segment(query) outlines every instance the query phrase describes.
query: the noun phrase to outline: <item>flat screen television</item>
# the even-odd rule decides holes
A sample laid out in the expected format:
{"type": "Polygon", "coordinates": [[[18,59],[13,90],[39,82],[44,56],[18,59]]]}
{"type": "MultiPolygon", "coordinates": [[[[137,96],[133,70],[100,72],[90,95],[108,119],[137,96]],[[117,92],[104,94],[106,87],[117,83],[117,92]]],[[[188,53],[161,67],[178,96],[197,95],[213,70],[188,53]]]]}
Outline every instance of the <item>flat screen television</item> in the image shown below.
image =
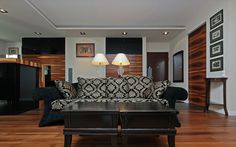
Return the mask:
{"type": "Polygon", "coordinates": [[[22,38],[22,52],[23,56],[25,54],[65,54],[65,38],[22,38]]]}

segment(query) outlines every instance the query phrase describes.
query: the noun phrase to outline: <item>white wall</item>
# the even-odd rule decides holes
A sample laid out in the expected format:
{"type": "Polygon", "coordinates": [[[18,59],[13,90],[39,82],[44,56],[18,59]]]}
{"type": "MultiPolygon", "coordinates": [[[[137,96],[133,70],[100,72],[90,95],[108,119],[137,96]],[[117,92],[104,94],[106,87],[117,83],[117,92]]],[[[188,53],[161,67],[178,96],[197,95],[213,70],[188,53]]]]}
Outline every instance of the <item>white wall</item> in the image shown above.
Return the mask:
{"type": "Polygon", "coordinates": [[[167,42],[149,42],[145,43],[147,44],[147,52],[169,52],[169,43],[167,42]]]}
{"type": "Polygon", "coordinates": [[[142,61],[142,70],[143,76],[147,76],[147,46],[146,37],[143,37],[142,40],[142,56],[143,54],[142,61]]]}
{"type": "Polygon", "coordinates": [[[91,64],[93,57],[76,57],[76,43],[95,43],[95,53],[104,53],[105,55],[105,37],[92,37],[88,38],[84,37],[67,37],[66,40],[66,49],[65,56],[66,60],[65,67],[66,71],[65,76],[66,76],[66,80],[68,80],[68,68],[73,68],[73,82],[77,82],[77,78],[80,77],[92,78],[97,77],[100,75],[103,77],[105,77],[105,67],[103,67],[99,69],[98,66],[95,66],[91,64]]]}
{"type": "Polygon", "coordinates": [[[10,42],[2,40],[0,40],[0,55],[3,55],[8,54],[8,48],[11,47],[15,47],[19,48],[19,54],[21,54],[22,43],[20,42],[10,42]]]}
{"type": "Polygon", "coordinates": [[[22,52],[22,42],[8,42],[6,45],[6,49],[7,49],[6,53],[8,53],[8,48],[11,47],[15,47],[19,48],[19,53],[21,56],[22,52]]]}
{"type": "Polygon", "coordinates": [[[184,76],[184,82],[178,82],[172,83],[173,86],[182,87],[186,89],[187,91],[188,89],[188,37],[186,36],[182,38],[175,44],[173,45],[175,46],[171,46],[171,49],[169,53],[169,57],[170,63],[169,61],[170,68],[170,72],[169,76],[170,75],[169,79],[172,81],[173,81],[173,55],[178,52],[182,50],[185,52],[183,52],[184,60],[184,74],[183,72],[184,76]]]}
{"type": "Polygon", "coordinates": [[[6,42],[2,40],[0,40],[0,55],[2,55],[6,54],[6,42]]]}
{"type": "Polygon", "coordinates": [[[235,7],[236,5],[236,1],[234,0],[229,0],[228,6],[227,17],[228,24],[226,24],[226,25],[228,29],[226,30],[227,32],[227,40],[225,41],[227,45],[227,47],[226,45],[227,51],[225,55],[226,57],[226,73],[228,77],[227,84],[227,86],[228,108],[230,112],[228,112],[232,115],[236,115],[236,97],[235,99],[236,93],[236,89],[235,91],[236,83],[236,70],[235,66],[236,60],[235,54],[236,55],[235,43],[236,35],[236,28],[235,30],[236,22],[236,16],[235,18],[236,11],[235,7]]]}
{"type": "MultiPolygon", "coordinates": [[[[228,102],[227,104],[230,115],[236,115],[236,108],[235,106],[236,102],[235,98],[236,92],[233,87],[236,87],[236,79],[235,77],[236,73],[236,69],[233,67],[236,62],[235,55],[236,54],[235,49],[235,42],[236,34],[235,36],[236,16],[235,18],[236,11],[234,7],[236,4],[236,0],[230,0],[226,1],[216,1],[210,4],[208,11],[199,11],[193,19],[189,21],[189,24],[187,24],[186,30],[175,38],[170,45],[170,53],[172,55],[178,51],[183,49],[185,54],[184,58],[185,62],[185,71],[188,71],[188,34],[205,22],[207,23],[207,49],[206,47],[207,53],[207,77],[219,77],[226,76],[228,77],[227,86],[227,98],[228,102]],[[209,67],[209,31],[210,33],[209,26],[209,18],[221,9],[224,9],[224,64],[225,70],[221,72],[210,72],[209,67]]],[[[222,84],[218,83],[213,83],[211,89],[211,102],[222,103],[223,95],[222,84]]],[[[188,76],[186,73],[184,76],[185,82],[181,84],[176,85],[182,86],[188,89],[188,76]]],[[[219,110],[213,109],[215,111],[222,113],[224,112],[223,109],[219,110]]]]}

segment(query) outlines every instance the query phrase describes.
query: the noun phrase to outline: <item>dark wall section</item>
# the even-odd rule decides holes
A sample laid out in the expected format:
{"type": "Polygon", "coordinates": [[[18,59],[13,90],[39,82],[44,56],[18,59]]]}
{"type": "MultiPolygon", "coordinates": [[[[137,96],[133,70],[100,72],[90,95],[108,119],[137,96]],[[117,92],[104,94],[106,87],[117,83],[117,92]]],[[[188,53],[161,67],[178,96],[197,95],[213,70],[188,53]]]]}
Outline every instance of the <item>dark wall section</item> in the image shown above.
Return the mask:
{"type": "Polygon", "coordinates": [[[106,54],[115,54],[119,53],[132,54],[142,54],[142,38],[106,38],[106,54]]]}
{"type": "MultiPolygon", "coordinates": [[[[125,53],[130,62],[130,65],[128,66],[124,66],[125,71],[124,75],[142,76],[142,38],[106,38],[106,56],[110,64],[111,62],[112,64],[112,61],[115,57],[117,53],[125,53]]],[[[107,65],[106,68],[106,76],[109,77],[118,77],[117,70],[118,66],[116,66],[111,64],[107,65]]]]}
{"type": "Polygon", "coordinates": [[[22,38],[22,52],[23,56],[25,54],[65,54],[65,38],[22,38]]]}

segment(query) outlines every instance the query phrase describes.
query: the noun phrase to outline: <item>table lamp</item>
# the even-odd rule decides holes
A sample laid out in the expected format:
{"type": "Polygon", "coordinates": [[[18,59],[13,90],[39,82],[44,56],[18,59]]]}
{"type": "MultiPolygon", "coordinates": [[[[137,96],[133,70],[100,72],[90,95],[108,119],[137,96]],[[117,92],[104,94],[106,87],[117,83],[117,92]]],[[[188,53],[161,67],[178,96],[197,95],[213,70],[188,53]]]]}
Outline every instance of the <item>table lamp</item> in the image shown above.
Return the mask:
{"type": "Polygon", "coordinates": [[[93,59],[92,62],[93,65],[97,65],[100,66],[105,65],[109,65],[109,63],[104,54],[101,53],[97,53],[93,59]]]}
{"type": "Polygon", "coordinates": [[[93,65],[99,66],[99,73],[98,74],[100,75],[102,71],[102,66],[109,65],[109,63],[107,59],[104,54],[100,53],[97,53],[93,59],[92,62],[93,65]]]}
{"type": "Polygon", "coordinates": [[[114,65],[118,65],[119,67],[117,71],[119,76],[122,76],[124,72],[124,70],[123,66],[131,65],[130,64],[130,63],[128,59],[124,53],[118,53],[114,59],[113,58],[112,64],[114,65]]]}

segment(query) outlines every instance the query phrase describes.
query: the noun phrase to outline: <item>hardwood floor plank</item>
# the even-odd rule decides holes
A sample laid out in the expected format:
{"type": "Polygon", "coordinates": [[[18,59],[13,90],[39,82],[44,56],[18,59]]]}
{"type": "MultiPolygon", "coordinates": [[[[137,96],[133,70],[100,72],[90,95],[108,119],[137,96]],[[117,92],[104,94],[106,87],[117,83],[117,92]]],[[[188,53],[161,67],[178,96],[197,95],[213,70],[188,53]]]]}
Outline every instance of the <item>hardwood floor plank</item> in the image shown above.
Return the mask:
{"type": "MultiPolygon", "coordinates": [[[[212,146],[217,147],[236,147],[236,117],[229,116],[229,117],[219,114],[213,112],[205,113],[201,109],[189,107],[185,108],[180,108],[179,118],[182,124],[181,128],[177,128],[176,143],[176,147],[208,147],[212,146]]],[[[63,147],[64,144],[63,127],[62,125],[52,126],[39,128],[38,123],[41,117],[42,113],[38,110],[34,110],[18,115],[6,115],[0,116],[0,147],[59,147],[63,147]]],[[[144,136],[134,137],[132,136],[128,138],[128,147],[167,147],[167,137],[163,136],[157,137],[144,136]]],[[[109,137],[90,137],[74,135],[72,142],[72,147],[107,147],[111,146],[109,137]]],[[[122,139],[118,138],[119,146],[121,146],[121,140],[122,139]]]]}

